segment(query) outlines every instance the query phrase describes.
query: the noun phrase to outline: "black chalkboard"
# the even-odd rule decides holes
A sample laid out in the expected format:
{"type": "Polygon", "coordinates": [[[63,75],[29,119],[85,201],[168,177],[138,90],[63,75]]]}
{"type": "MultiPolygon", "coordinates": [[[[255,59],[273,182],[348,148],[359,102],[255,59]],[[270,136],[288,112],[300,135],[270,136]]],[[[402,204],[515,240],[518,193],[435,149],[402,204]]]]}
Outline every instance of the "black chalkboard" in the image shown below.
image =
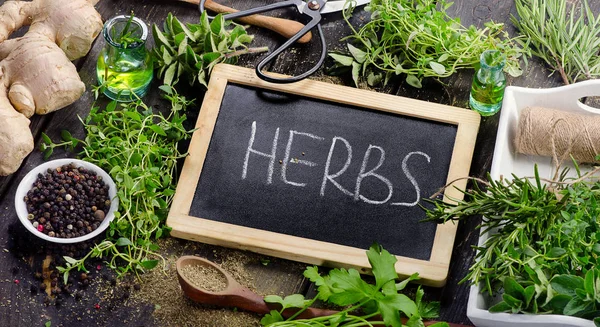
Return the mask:
{"type": "Polygon", "coordinates": [[[377,241],[393,254],[423,260],[429,260],[436,230],[436,224],[418,222],[426,216],[417,203],[421,198],[430,196],[446,183],[457,132],[456,125],[399,115],[229,83],[226,88],[189,214],[191,216],[316,240],[365,249],[377,241]]]}

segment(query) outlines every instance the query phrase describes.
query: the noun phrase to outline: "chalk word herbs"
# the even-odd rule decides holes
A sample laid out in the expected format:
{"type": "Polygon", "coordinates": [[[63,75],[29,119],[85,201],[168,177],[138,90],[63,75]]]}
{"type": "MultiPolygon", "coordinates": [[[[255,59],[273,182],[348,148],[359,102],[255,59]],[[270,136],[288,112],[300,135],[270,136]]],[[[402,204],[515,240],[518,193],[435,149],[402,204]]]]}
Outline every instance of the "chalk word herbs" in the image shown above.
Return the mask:
{"type": "Polygon", "coordinates": [[[297,187],[307,187],[307,181],[293,181],[288,178],[289,163],[311,167],[323,166],[323,173],[319,181],[320,185],[320,196],[324,197],[329,189],[337,190],[357,201],[378,205],[386,204],[394,206],[412,207],[419,203],[421,196],[421,191],[417,181],[409,169],[409,160],[414,157],[424,157],[419,162],[431,163],[431,157],[426,153],[419,151],[410,152],[405,155],[401,163],[402,172],[414,190],[415,196],[414,201],[408,202],[394,202],[392,199],[394,191],[394,186],[392,181],[381,173],[380,169],[386,159],[386,151],[380,146],[369,144],[362,157],[362,162],[356,178],[352,178],[353,184],[344,186],[339,180],[342,175],[346,173],[353,160],[353,148],[349,141],[340,136],[335,136],[331,139],[327,158],[323,164],[303,159],[291,158],[292,147],[295,139],[300,138],[307,138],[312,141],[327,144],[324,137],[304,132],[293,130],[289,130],[285,152],[282,160],[277,160],[278,156],[277,151],[281,136],[279,126],[275,131],[269,152],[259,150],[255,144],[257,132],[257,122],[253,121],[251,127],[251,131],[243,163],[241,176],[243,180],[247,178],[249,169],[254,157],[263,158],[268,161],[266,179],[265,184],[272,184],[275,173],[276,162],[280,163],[280,173],[279,177],[283,183],[297,187]],[[361,187],[366,179],[371,179],[383,185],[387,192],[381,199],[369,198],[361,193],[361,187]],[[346,154],[344,164],[338,169],[333,169],[334,152],[343,149],[346,154]],[[372,162],[377,162],[373,167],[372,162]]]}

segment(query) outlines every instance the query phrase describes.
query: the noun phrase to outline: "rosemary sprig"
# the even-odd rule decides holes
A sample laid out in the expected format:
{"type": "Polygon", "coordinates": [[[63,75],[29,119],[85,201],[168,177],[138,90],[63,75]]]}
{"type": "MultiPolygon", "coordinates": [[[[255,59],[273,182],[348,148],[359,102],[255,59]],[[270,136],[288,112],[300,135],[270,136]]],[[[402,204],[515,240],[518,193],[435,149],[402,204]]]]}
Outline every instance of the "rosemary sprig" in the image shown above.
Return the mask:
{"type": "Polygon", "coordinates": [[[589,275],[594,280],[600,273],[597,267],[600,262],[600,223],[597,218],[600,214],[600,206],[597,199],[600,195],[600,182],[591,176],[600,170],[596,169],[583,176],[575,163],[577,178],[567,178],[567,170],[563,170],[556,181],[542,180],[535,166],[535,176],[531,178],[520,178],[514,175],[511,180],[494,181],[489,175],[484,183],[487,190],[475,184],[473,188],[463,192],[466,196],[465,200],[452,199],[457,203],[449,204],[438,199],[429,201],[435,206],[426,210],[427,220],[442,222],[450,220],[460,220],[476,215],[484,216],[479,228],[489,236],[481,247],[476,247],[478,252],[468,274],[461,282],[481,283],[483,290],[491,295],[503,289],[503,301],[489,310],[494,311],[525,312],[549,312],[595,319],[600,313],[600,291],[594,286],[584,285],[583,276],[589,275]],[[581,286],[583,290],[575,292],[581,286]]]}
{"type": "Polygon", "coordinates": [[[600,15],[595,17],[587,0],[583,0],[578,11],[575,4],[568,11],[567,6],[568,1],[560,0],[516,0],[515,2],[519,18],[512,16],[511,20],[521,33],[528,37],[531,43],[531,53],[545,61],[552,69],[560,74],[564,84],[571,84],[583,79],[592,79],[600,76],[600,59],[598,50],[600,46],[600,15]]]}

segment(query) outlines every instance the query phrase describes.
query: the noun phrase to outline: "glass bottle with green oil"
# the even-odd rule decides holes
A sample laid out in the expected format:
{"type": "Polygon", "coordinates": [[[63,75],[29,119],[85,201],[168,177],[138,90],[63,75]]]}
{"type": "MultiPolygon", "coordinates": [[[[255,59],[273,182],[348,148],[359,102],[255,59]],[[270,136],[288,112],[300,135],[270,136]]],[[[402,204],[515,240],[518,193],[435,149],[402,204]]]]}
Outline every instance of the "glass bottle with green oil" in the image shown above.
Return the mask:
{"type": "Polygon", "coordinates": [[[501,108],[504,92],[506,85],[506,80],[503,71],[505,64],[505,59],[502,53],[497,50],[485,50],[480,57],[480,67],[474,76],[470,93],[470,107],[474,110],[478,112],[483,116],[491,116],[498,112],[501,108]]]}
{"type": "Polygon", "coordinates": [[[146,40],[148,36],[148,29],[146,24],[132,14],[131,16],[116,16],[105,23],[103,30],[103,34],[106,44],[98,57],[97,66],[97,77],[99,85],[103,85],[103,93],[111,99],[125,102],[134,100],[138,97],[143,97],[147,92],[153,77],[153,65],[151,56],[146,47],[146,40]]]}

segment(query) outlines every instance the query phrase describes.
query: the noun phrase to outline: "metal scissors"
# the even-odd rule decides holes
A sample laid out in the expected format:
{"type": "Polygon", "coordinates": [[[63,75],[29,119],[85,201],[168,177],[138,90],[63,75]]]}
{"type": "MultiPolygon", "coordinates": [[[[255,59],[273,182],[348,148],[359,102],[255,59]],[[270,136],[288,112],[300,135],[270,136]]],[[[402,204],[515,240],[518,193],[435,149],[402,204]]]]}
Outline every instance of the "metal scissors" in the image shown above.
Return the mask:
{"type": "MultiPolygon", "coordinates": [[[[300,0],[287,0],[259,7],[228,14],[223,16],[224,20],[229,20],[269,11],[280,8],[295,6],[300,13],[310,19],[303,28],[290,38],[283,44],[272,52],[260,62],[256,67],[256,73],[258,77],[268,82],[277,83],[291,83],[299,81],[311,75],[321,67],[326,57],[327,51],[325,38],[320,23],[322,17],[321,14],[335,12],[344,9],[346,1],[310,0],[307,2],[300,0]],[[315,27],[317,27],[321,44],[322,51],[319,59],[314,67],[299,75],[286,78],[273,77],[263,73],[264,67],[303,36],[315,27]]],[[[362,5],[370,2],[370,0],[356,0],[352,2],[354,6],[362,5]]],[[[204,6],[206,0],[200,0],[199,5],[200,14],[205,11],[204,6]]],[[[210,15],[209,19],[214,19],[210,15]]]]}

